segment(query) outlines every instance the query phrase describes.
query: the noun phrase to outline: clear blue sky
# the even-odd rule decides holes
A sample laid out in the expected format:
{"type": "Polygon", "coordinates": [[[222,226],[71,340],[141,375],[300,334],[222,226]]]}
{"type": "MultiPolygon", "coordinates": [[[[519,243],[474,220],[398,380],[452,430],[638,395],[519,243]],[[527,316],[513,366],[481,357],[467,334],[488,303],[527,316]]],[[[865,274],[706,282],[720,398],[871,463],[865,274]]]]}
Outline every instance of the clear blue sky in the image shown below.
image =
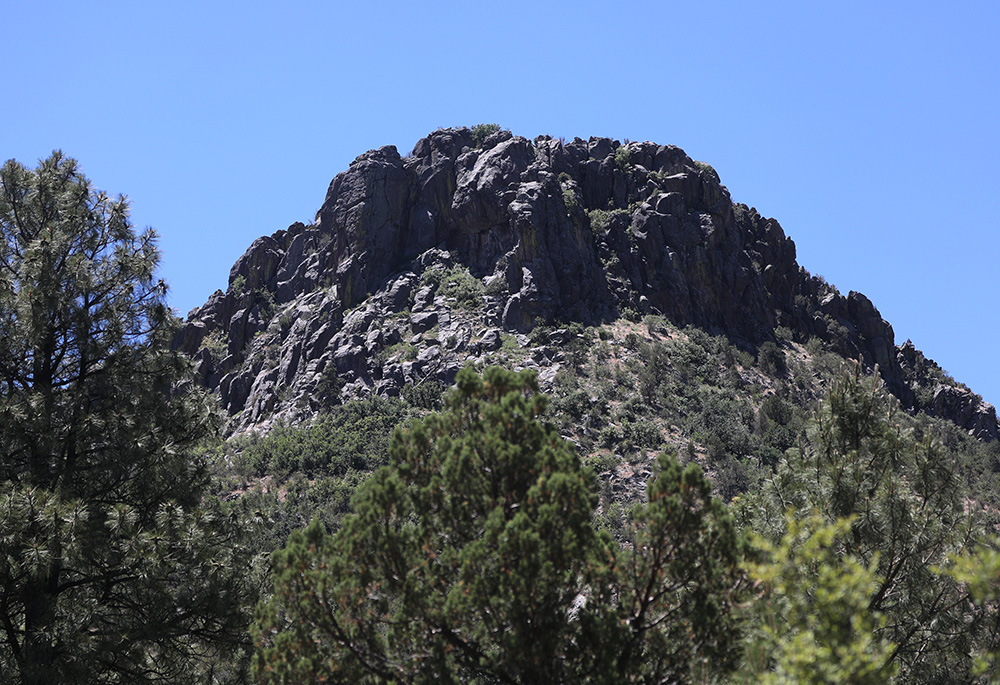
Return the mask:
{"type": "Polygon", "coordinates": [[[366,149],[393,143],[405,154],[418,139],[437,127],[496,122],[520,135],[601,136],[674,144],[715,167],[734,198],[776,218],[797,244],[800,264],[846,291],[864,291],[895,328],[898,344],[908,339],[990,402],[1000,403],[996,307],[1000,221],[995,205],[1000,185],[1000,2],[926,2],[413,2],[52,2],[7,2],[2,14],[4,104],[0,110],[0,156],[32,164],[56,147],[77,158],[97,187],[131,197],[134,221],[161,233],[162,274],[172,286],[171,303],[183,314],[226,284],[229,268],[256,237],[314,217],[332,177],[366,149]]]}

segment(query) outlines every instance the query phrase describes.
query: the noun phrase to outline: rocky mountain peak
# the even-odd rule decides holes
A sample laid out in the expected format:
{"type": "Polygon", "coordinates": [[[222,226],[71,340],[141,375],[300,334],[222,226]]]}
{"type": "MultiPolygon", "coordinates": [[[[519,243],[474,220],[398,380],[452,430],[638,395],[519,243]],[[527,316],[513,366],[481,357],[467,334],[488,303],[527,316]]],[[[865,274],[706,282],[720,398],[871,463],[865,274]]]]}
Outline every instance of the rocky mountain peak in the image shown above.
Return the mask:
{"type": "Polygon", "coordinates": [[[255,241],[232,268],[227,291],[218,291],[189,315],[176,344],[197,359],[201,382],[218,391],[237,428],[255,426],[276,416],[299,420],[336,398],[370,394],[394,394],[432,378],[447,384],[459,367],[509,340],[527,345],[526,334],[537,326],[568,322],[595,324],[648,314],[663,315],[678,325],[693,325],[751,348],[773,339],[781,326],[799,340],[817,337],[841,354],[878,370],[905,407],[927,407],[984,437],[997,437],[997,422],[992,407],[944,382],[940,400],[920,396],[922,370],[910,348],[896,348],[893,331],[866,296],[852,291],[846,296],[797,265],[794,244],[777,222],[733,201],[714,170],[673,146],[595,138],[564,141],[545,136],[530,140],[499,129],[480,141],[472,128],[441,129],[418,141],[410,156],[402,157],[393,145],[367,151],[334,178],[313,224],[297,224],[255,241]]]}

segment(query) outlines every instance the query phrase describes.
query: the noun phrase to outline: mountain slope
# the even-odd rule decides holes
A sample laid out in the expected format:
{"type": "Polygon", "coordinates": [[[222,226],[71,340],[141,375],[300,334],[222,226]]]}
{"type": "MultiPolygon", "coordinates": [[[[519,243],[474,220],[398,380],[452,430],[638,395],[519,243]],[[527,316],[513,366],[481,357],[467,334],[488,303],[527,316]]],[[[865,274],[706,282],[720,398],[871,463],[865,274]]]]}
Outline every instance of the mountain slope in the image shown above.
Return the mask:
{"type": "Polygon", "coordinates": [[[219,393],[234,432],[268,424],[276,418],[301,422],[335,401],[370,395],[395,395],[449,383],[463,364],[502,360],[539,369],[544,383],[551,384],[578,337],[572,324],[598,325],[650,315],[726,337],[737,347],[756,352],[765,343],[800,347],[810,340],[878,372],[905,408],[947,418],[979,438],[995,439],[999,430],[994,408],[948,377],[909,342],[897,347],[892,328],[863,294],[844,295],[797,264],[794,244],[777,222],[733,201],[713,170],[675,147],[595,138],[565,142],[542,136],[531,141],[498,129],[442,129],[421,140],[405,158],[390,146],[364,153],[334,179],[313,225],[296,224],[256,241],[232,268],[227,292],[219,291],[190,314],[175,343],[197,359],[200,381],[219,393]]]}

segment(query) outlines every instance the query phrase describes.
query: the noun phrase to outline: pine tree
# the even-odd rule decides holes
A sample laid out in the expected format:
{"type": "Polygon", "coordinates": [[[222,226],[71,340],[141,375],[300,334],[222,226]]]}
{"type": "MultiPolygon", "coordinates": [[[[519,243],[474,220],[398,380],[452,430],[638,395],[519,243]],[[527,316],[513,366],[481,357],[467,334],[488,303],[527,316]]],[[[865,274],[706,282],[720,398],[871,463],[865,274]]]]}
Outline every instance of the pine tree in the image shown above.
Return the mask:
{"type": "Polygon", "coordinates": [[[165,285],[154,277],[158,256],[152,230],[137,234],[130,224],[127,200],[94,190],[74,161],[57,152],[33,170],[9,160],[0,171],[0,666],[4,680],[31,683],[194,681],[219,649],[233,650],[240,638],[248,586],[240,573],[247,568],[235,540],[240,531],[217,509],[201,506],[207,473],[191,453],[218,426],[206,398],[195,391],[180,392],[178,385],[190,376],[187,363],[168,348],[176,321],[164,304],[165,285]]]}
{"type": "Polygon", "coordinates": [[[530,371],[517,374],[493,367],[481,377],[467,368],[460,372],[442,413],[432,414],[393,436],[389,464],[366,481],[354,503],[355,512],[335,535],[327,535],[318,522],[297,533],[273,557],[275,592],[258,616],[256,671],[262,682],[496,682],[503,683],[670,682],[691,680],[695,673],[724,673],[735,664],[737,633],[733,630],[731,606],[739,583],[739,548],[731,520],[696,466],[683,470],[671,456],[661,457],[659,475],[650,483],[648,503],[637,509],[628,551],[594,528],[595,478],[551,425],[540,420],[546,404],[530,371]]]}
{"type": "Polygon", "coordinates": [[[1000,550],[1000,539],[993,537],[984,540],[982,544],[953,557],[941,570],[949,576],[968,587],[971,596],[979,608],[988,618],[984,632],[986,637],[976,644],[974,652],[975,660],[974,674],[981,677],[980,681],[994,685],[1000,685],[1000,550]]]}
{"type": "Polygon", "coordinates": [[[867,612],[886,618],[874,637],[893,644],[892,667],[899,669],[899,678],[906,682],[967,682],[970,677],[970,653],[981,636],[983,613],[972,609],[967,589],[934,568],[971,547],[977,537],[973,516],[966,512],[962,486],[952,458],[929,436],[918,443],[896,421],[897,406],[878,377],[866,378],[858,370],[844,374],[831,388],[800,446],[790,450],[764,492],[769,500],[768,512],[758,529],[776,539],[784,533],[787,512],[802,520],[817,511],[828,524],[849,518],[851,530],[839,539],[835,550],[873,571],[878,581],[868,596],[867,612]]]}
{"type": "Polygon", "coordinates": [[[778,545],[772,545],[765,540],[756,539],[758,560],[749,564],[750,573],[762,592],[750,611],[757,613],[759,641],[751,639],[744,675],[746,683],[837,685],[841,683],[880,685],[891,681],[899,667],[893,659],[894,645],[885,638],[885,617],[868,607],[870,597],[880,584],[873,568],[867,568],[849,554],[844,554],[838,543],[852,529],[850,518],[828,524],[818,512],[804,518],[788,517],[786,533],[778,545]]]}

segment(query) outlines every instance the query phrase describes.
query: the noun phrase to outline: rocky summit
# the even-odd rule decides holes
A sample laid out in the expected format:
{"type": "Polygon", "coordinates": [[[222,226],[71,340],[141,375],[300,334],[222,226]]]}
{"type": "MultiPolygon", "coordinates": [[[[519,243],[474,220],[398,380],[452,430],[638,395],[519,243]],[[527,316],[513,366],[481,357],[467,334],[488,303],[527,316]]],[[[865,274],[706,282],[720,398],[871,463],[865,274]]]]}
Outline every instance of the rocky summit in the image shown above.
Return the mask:
{"type": "Polygon", "coordinates": [[[524,350],[518,365],[536,367],[546,383],[563,362],[570,324],[598,325],[652,314],[724,336],[747,350],[775,340],[778,329],[791,341],[821,340],[830,350],[878,371],[903,407],[952,420],[978,438],[997,438],[998,427],[995,409],[949,377],[910,343],[897,347],[892,328],[863,293],[841,292],[797,264],[794,244],[776,221],[733,201],[714,170],[673,146],[595,138],[565,142],[544,135],[531,140],[491,127],[441,129],[420,140],[405,158],[392,145],[367,152],[334,178],[313,224],[298,223],[255,241],[231,269],[228,287],[191,312],[176,338],[176,346],[194,357],[200,382],[219,393],[234,432],[280,420],[302,421],[332,402],[368,395],[393,395],[429,383],[449,384],[463,364],[489,361],[504,347],[524,350]]]}

